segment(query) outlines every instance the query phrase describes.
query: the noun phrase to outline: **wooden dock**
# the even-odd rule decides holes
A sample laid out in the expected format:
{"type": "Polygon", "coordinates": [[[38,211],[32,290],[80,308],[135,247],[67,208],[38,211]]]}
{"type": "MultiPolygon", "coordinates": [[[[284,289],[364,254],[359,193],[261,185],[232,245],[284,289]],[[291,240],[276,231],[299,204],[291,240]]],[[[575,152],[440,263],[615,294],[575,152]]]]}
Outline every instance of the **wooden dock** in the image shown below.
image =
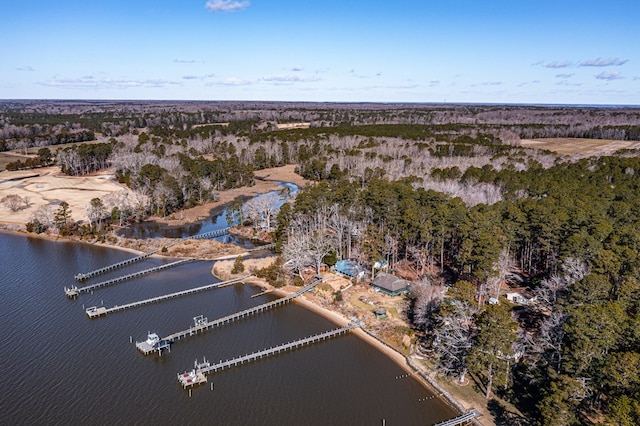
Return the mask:
{"type": "Polygon", "coordinates": [[[78,273],[73,277],[78,281],[84,281],[95,276],[100,275],[113,270],[135,263],[139,262],[151,256],[160,250],[156,250],[154,251],[148,252],[136,257],[132,258],[113,264],[104,267],[96,270],[85,273],[78,273]]]}
{"type": "Polygon", "coordinates": [[[202,316],[194,318],[194,325],[187,329],[174,333],[162,338],[163,341],[174,342],[188,337],[193,336],[216,327],[256,314],[287,303],[310,290],[323,281],[323,279],[318,279],[294,293],[282,298],[263,304],[211,321],[202,321],[202,316]]]}
{"type": "Polygon", "coordinates": [[[195,259],[182,259],[174,262],[165,264],[152,268],[147,269],[137,272],[121,276],[95,284],[82,287],[73,286],[70,288],[65,287],[64,290],[66,296],[74,299],[83,293],[87,293],[96,289],[108,286],[131,279],[135,278],[154,272],[163,270],[193,261],[195,259]]]}
{"type": "Polygon", "coordinates": [[[471,410],[455,418],[445,421],[434,424],[434,426],[456,426],[466,424],[470,424],[474,419],[481,414],[476,410],[471,410]]]}
{"type": "Polygon", "coordinates": [[[89,318],[95,318],[117,312],[138,307],[149,304],[155,303],[174,298],[192,294],[199,292],[234,283],[240,282],[252,277],[254,275],[247,275],[242,277],[191,289],[169,294],[147,299],[122,305],[117,305],[111,308],[101,307],[92,307],[85,309],[86,313],[89,318]]]}
{"type": "Polygon", "coordinates": [[[208,239],[223,236],[229,233],[230,227],[226,227],[221,229],[207,232],[195,235],[190,237],[186,237],[186,239],[208,239]]]}
{"type": "Polygon", "coordinates": [[[205,374],[201,372],[202,369],[210,366],[210,363],[205,360],[201,363],[198,363],[198,360],[194,361],[194,367],[191,371],[187,371],[178,375],[178,380],[184,389],[190,388],[207,382],[207,378],[205,374]]]}
{"type": "MultiPolygon", "coordinates": [[[[141,261],[151,256],[161,250],[153,250],[155,251],[148,252],[136,257],[132,258],[113,264],[104,267],[96,270],[85,273],[78,273],[73,277],[78,281],[84,281],[95,276],[141,261]]],[[[230,227],[226,227],[218,230],[206,232],[178,240],[166,246],[168,248],[184,240],[191,239],[205,239],[214,238],[225,235],[229,233],[230,227]]]]}
{"type": "Polygon", "coordinates": [[[294,350],[298,348],[320,342],[348,332],[354,328],[360,327],[361,323],[350,323],[348,326],[328,331],[284,344],[254,352],[246,355],[221,362],[216,364],[204,365],[196,369],[191,373],[199,373],[203,375],[219,371],[237,366],[284,352],[294,350]]]}

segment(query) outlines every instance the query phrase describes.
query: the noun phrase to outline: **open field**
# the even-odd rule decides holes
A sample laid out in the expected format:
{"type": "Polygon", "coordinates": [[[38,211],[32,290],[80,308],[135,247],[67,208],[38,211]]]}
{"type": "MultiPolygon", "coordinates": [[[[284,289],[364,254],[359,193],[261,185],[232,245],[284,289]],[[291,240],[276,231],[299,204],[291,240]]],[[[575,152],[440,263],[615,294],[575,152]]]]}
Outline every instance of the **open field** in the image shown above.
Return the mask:
{"type": "Polygon", "coordinates": [[[13,194],[28,198],[29,204],[27,208],[13,212],[5,206],[0,206],[0,222],[18,224],[23,225],[29,221],[31,214],[41,206],[51,205],[55,211],[57,202],[65,201],[69,204],[73,221],[87,220],[85,209],[91,199],[97,197],[101,198],[108,194],[123,191],[130,191],[125,186],[118,183],[112,174],[107,172],[89,176],[73,177],[62,174],[59,167],[54,166],[21,171],[6,171],[0,172],[0,199],[13,194]]]}
{"type": "Polygon", "coordinates": [[[9,151],[5,152],[0,152],[0,171],[6,170],[6,165],[9,163],[14,162],[18,160],[23,161],[27,158],[34,157],[31,155],[26,155],[28,156],[18,154],[13,151],[9,151]]]}
{"type": "Polygon", "coordinates": [[[311,123],[309,122],[302,122],[298,123],[281,123],[277,124],[277,129],[281,130],[300,129],[306,129],[310,127],[311,123]]]}
{"type": "MultiPolygon", "coordinates": [[[[5,151],[0,153],[0,171],[6,170],[6,164],[19,160],[23,161],[28,158],[33,158],[37,156],[37,151],[43,147],[31,147],[27,148],[26,155],[24,149],[5,151]]],[[[97,140],[54,145],[47,146],[54,154],[58,149],[63,149],[73,145],[88,144],[102,143],[106,142],[106,139],[99,139],[97,140]]]]}
{"type": "Polygon", "coordinates": [[[605,155],[609,155],[621,149],[640,149],[640,142],[636,141],[625,141],[617,140],[595,139],[569,138],[543,138],[539,139],[525,139],[521,140],[522,146],[532,148],[547,150],[563,155],[598,156],[605,155]]]}

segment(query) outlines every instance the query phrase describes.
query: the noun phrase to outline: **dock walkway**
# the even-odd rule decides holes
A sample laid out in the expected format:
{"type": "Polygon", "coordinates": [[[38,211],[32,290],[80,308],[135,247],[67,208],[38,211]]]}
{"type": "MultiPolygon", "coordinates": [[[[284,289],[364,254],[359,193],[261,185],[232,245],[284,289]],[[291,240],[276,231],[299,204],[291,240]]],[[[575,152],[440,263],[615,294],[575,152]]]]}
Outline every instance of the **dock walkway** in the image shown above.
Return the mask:
{"type": "Polygon", "coordinates": [[[227,228],[224,228],[212,231],[206,232],[192,236],[189,237],[185,237],[185,239],[207,239],[219,237],[225,235],[229,233],[230,227],[225,227],[227,228]]]}
{"type": "Polygon", "coordinates": [[[113,270],[135,263],[139,262],[151,256],[160,250],[156,250],[154,251],[148,252],[141,255],[133,258],[127,259],[123,261],[100,268],[96,270],[85,273],[78,273],[73,277],[78,281],[84,281],[95,276],[100,275],[113,270]]]}
{"type": "Polygon", "coordinates": [[[193,261],[195,259],[182,259],[177,261],[165,264],[133,273],[121,276],[95,284],[82,287],[73,286],[70,288],[65,287],[64,290],[67,297],[74,298],[80,294],[92,291],[96,289],[108,286],[131,279],[135,278],[154,272],[163,270],[193,261]]]}
{"type": "Polygon", "coordinates": [[[252,275],[247,275],[242,277],[195,288],[143,300],[123,305],[117,305],[111,308],[101,307],[92,307],[85,309],[86,313],[89,318],[94,318],[129,309],[174,298],[192,294],[203,291],[239,282],[252,277],[252,275]]]}
{"type": "MultiPolygon", "coordinates": [[[[73,277],[78,281],[84,281],[95,276],[141,261],[160,251],[161,250],[155,250],[132,258],[113,264],[85,273],[78,273],[73,277]]],[[[166,246],[168,248],[184,240],[193,239],[205,239],[214,238],[225,235],[229,233],[230,227],[224,228],[195,235],[176,240],[176,241],[166,246]]]]}
{"type": "Polygon", "coordinates": [[[464,424],[469,424],[477,417],[481,414],[476,410],[471,410],[455,418],[445,421],[437,423],[433,426],[456,426],[464,424]]]}
{"type": "MultiPolygon", "coordinates": [[[[360,327],[361,323],[350,323],[348,326],[328,331],[284,344],[254,352],[246,355],[215,364],[206,363],[200,367],[194,369],[191,374],[195,377],[203,377],[207,374],[212,373],[271,356],[284,352],[294,350],[298,348],[316,343],[348,332],[354,328],[360,327]]],[[[180,383],[185,386],[184,380],[180,380],[181,375],[177,375],[180,383]]],[[[203,383],[207,381],[201,379],[196,383],[194,380],[194,384],[203,383]]]]}
{"type": "Polygon", "coordinates": [[[217,319],[210,321],[196,321],[195,325],[185,330],[174,333],[162,338],[163,341],[175,342],[176,340],[180,340],[187,337],[192,336],[221,325],[230,323],[234,321],[285,304],[317,286],[324,279],[318,279],[294,293],[282,298],[263,304],[217,319]]]}

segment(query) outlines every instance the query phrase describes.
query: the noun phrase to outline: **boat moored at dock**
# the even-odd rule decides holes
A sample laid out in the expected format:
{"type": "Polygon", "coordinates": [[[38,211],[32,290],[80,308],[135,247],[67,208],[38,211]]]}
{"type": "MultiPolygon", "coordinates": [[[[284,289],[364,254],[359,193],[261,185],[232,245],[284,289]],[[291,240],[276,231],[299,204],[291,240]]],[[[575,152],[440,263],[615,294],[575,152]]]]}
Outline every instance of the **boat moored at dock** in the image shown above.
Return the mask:
{"type": "Polygon", "coordinates": [[[136,342],[136,347],[142,354],[147,355],[153,352],[157,352],[160,356],[165,348],[170,351],[172,341],[168,340],[162,339],[155,333],[148,333],[146,340],[141,342],[136,342]]]}

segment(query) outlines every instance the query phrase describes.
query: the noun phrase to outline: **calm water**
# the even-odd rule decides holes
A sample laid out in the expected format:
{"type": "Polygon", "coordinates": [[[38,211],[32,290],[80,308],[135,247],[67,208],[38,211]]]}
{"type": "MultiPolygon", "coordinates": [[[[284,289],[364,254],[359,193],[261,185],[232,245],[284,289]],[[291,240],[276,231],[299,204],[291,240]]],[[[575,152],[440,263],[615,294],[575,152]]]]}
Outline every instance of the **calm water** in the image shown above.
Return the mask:
{"type": "MultiPolygon", "coordinates": [[[[431,394],[412,378],[395,378],[404,374],[403,370],[356,336],[348,335],[209,376],[214,383],[214,391],[208,385],[194,389],[191,397],[178,385],[176,374],[191,368],[195,359],[222,360],[334,328],[333,323],[294,304],[288,305],[176,343],[170,353],[160,357],[143,357],[128,340],[144,340],[148,330],[164,335],[189,327],[194,316],[202,314],[211,320],[270,300],[270,296],[249,297],[260,290],[247,286],[237,285],[89,320],[82,308],[103,303],[107,307],[214,282],[210,274],[211,262],[189,264],[100,290],[72,301],[63,296],[63,288],[74,283],[73,276],[132,256],[124,252],[81,244],[56,242],[0,233],[0,424],[163,424],[250,425],[381,425],[384,418],[387,425],[426,425],[452,417],[454,412],[439,400],[418,401],[431,394]]],[[[121,269],[120,275],[159,264],[165,259],[151,259],[140,264],[121,269]]],[[[95,278],[90,283],[105,279],[108,275],[95,278]]]]}
{"type": "MultiPolygon", "coordinates": [[[[211,210],[209,217],[205,218],[201,221],[184,225],[176,226],[169,226],[155,222],[145,222],[132,225],[120,231],[120,235],[129,238],[140,238],[138,239],[163,237],[168,238],[182,238],[192,236],[201,233],[209,232],[221,229],[230,226],[226,219],[227,213],[225,205],[211,210]]],[[[278,183],[286,193],[279,190],[256,196],[255,198],[259,198],[275,194],[282,195],[277,205],[282,206],[288,199],[296,195],[299,189],[297,185],[286,182],[278,183]]],[[[216,238],[216,240],[241,246],[247,248],[254,248],[253,243],[249,240],[242,238],[227,235],[222,237],[216,238]]]]}

